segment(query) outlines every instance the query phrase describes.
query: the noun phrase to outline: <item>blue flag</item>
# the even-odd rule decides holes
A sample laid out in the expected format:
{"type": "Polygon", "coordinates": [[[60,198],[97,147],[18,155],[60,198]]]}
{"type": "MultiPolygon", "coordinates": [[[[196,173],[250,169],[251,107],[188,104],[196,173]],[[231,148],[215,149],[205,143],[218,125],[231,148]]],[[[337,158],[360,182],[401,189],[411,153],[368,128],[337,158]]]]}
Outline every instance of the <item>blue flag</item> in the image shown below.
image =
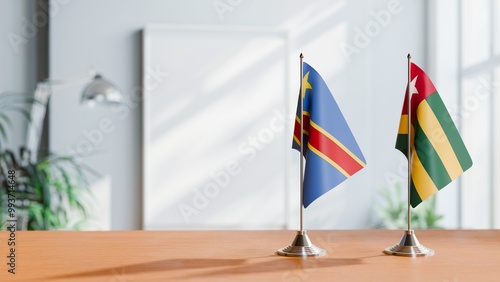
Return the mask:
{"type": "MultiPolygon", "coordinates": [[[[303,68],[302,94],[304,123],[303,128],[304,156],[306,160],[303,190],[303,202],[305,209],[315,200],[366,166],[365,159],[349,127],[336,102],[323,79],[316,70],[304,62],[303,68]]],[[[292,147],[300,151],[300,96],[297,110],[292,147]]]]}

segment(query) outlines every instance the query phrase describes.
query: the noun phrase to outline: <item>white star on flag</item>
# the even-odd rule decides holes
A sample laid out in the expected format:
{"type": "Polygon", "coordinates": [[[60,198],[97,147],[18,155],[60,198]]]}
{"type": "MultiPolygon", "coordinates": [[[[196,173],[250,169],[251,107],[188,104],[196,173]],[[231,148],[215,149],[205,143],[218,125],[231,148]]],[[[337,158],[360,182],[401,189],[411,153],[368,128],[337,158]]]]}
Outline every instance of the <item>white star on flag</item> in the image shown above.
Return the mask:
{"type": "Polygon", "coordinates": [[[410,93],[409,93],[411,97],[414,94],[418,94],[418,91],[415,85],[416,85],[416,80],[417,82],[418,74],[410,83],[410,93]]]}

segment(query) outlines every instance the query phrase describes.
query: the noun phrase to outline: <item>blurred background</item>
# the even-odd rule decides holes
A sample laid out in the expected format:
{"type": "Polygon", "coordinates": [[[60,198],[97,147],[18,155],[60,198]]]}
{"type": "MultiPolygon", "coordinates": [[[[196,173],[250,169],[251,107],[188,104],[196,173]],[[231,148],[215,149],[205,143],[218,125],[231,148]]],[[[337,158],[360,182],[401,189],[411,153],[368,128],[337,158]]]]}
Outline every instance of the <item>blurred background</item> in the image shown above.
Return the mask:
{"type": "MultiPolygon", "coordinates": [[[[421,0],[331,1],[195,0],[191,1],[149,0],[2,0],[0,14],[0,123],[3,168],[16,167],[19,201],[29,229],[125,230],[134,229],[297,229],[299,212],[298,153],[291,149],[292,129],[299,85],[299,54],[322,75],[341,109],[367,161],[367,167],[317,200],[304,211],[304,228],[309,229],[343,229],[406,228],[406,158],[394,148],[407,79],[407,53],[425,71],[433,81],[457,126],[475,164],[459,178],[413,211],[415,228],[452,228],[477,229],[500,228],[500,114],[500,2],[492,0],[421,0]],[[86,77],[90,69],[97,71],[121,93],[122,103],[81,103],[86,83],[75,78],[86,77]],[[33,116],[36,107],[45,107],[33,97],[37,84],[48,78],[64,81],[64,88],[50,84],[47,113],[33,116]],[[30,124],[41,123],[36,133],[42,139],[37,157],[26,157],[30,124]]],[[[6,192],[2,192],[2,212],[6,213],[6,192]]]]}

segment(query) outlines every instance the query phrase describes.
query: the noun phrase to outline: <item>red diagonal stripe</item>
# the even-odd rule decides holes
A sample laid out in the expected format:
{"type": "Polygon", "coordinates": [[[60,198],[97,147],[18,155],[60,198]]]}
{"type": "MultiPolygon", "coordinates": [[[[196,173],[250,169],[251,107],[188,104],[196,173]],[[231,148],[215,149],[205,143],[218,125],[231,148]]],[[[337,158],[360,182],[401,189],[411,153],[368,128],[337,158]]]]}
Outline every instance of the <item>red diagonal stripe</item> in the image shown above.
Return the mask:
{"type": "Polygon", "coordinates": [[[340,166],[350,175],[352,175],[358,171],[364,167],[354,159],[346,152],[334,142],[329,138],[319,131],[313,127],[310,127],[308,143],[314,147],[340,166]]]}
{"type": "MultiPolygon", "coordinates": [[[[298,140],[300,140],[300,124],[298,120],[297,119],[295,120],[294,135],[297,139],[298,140]]],[[[304,115],[304,131],[309,132],[310,126],[310,118],[308,115],[304,115]]]]}

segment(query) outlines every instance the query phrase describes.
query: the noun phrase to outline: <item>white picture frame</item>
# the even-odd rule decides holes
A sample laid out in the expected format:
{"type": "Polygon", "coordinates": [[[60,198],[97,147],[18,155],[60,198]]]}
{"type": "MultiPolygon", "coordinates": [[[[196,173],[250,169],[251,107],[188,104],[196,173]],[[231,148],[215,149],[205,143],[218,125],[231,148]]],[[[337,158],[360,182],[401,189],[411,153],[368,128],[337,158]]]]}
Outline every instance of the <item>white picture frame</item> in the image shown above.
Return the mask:
{"type": "Polygon", "coordinates": [[[143,32],[143,100],[142,104],[143,216],[142,229],[284,229],[287,225],[289,178],[293,116],[288,109],[295,101],[290,94],[289,79],[287,33],[282,31],[238,27],[163,25],[147,25],[143,32]]]}

